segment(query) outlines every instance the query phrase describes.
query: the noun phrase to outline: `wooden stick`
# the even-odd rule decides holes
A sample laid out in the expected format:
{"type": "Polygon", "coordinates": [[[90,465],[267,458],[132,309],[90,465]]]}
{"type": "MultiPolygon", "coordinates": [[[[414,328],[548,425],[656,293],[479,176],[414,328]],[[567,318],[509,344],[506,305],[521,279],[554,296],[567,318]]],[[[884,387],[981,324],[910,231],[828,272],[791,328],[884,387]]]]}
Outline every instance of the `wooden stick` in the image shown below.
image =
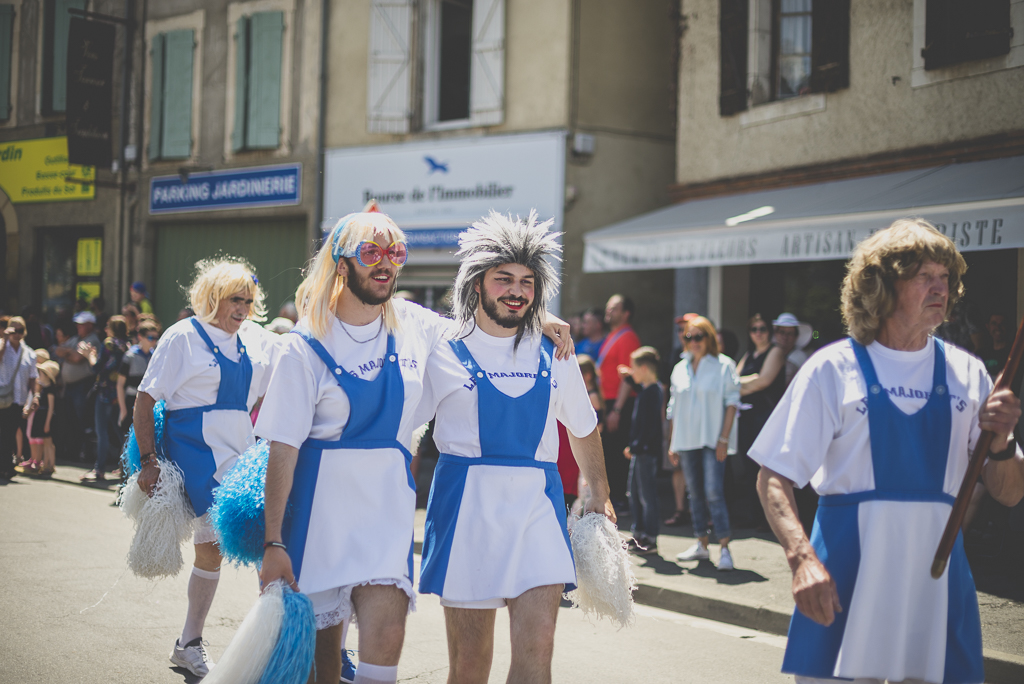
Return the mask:
{"type": "MultiPolygon", "coordinates": [[[[972,454],[968,469],[953,506],[951,513],[935,555],[931,569],[931,576],[938,580],[944,572],[950,555],[961,526],[976,483],[980,475],[992,442],[996,434],[985,429],[981,434],[972,454]]],[[[1024,318],[1021,323],[1015,338],[1006,364],[996,380],[993,392],[1008,388],[1016,375],[1024,347],[1024,318]]]]}

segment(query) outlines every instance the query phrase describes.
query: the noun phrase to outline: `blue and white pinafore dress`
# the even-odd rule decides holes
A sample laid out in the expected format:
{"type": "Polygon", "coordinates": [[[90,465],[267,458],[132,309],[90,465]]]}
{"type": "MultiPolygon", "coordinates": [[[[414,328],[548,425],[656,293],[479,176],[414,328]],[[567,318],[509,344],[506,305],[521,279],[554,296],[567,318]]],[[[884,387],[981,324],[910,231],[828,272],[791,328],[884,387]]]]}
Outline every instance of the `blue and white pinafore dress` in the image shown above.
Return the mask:
{"type": "Polygon", "coordinates": [[[866,384],[874,490],[823,496],[820,500],[811,540],[816,553],[834,579],[843,611],[835,613],[835,621],[827,629],[795,610],[791,623],[783,671],[808,677],[833,678],[919,679],[938,684],[971,684],[984,682],[979,611],[974,583],[959,534],[944,575],[937,581],[930,577],[931,562],[955,498],[943,490],[949,452],[952,415],[944,344],[935,338],[933,388],[924,407],[910,416],[899,410],[880,383],[866,348],[850,340],[866,384]]]}
{"type": "Polygon", "coordinates": [[[206,513],[213,501],[213,492],[226,472],[232,467],[236,458],[254,443],[251,420],[247,403],[253,375],[253,366],[240,337],[235,335],[239,357],[237,361],[230,360],[211,339],[198,321],[192,317],[191,322],[214,356],[220,370],[220,379],[215,404],[167,411],[165,415],[166,446],[169,458],[182,470],[187,493],[197,517],[206,513]]]}
{"type": "Polygon", "coordinates": [[[398,439],[405,391],[393,334],[388,335],[382,369],[372,381],[358,378],[336,363],[324,346],[303,328],[291,331],[301,336],[328,368],[349,399],[350,415],[339,440],[306,439],[300,448],[282,532],[297,583],[306,595],[382,579],[401,580],[407,593],[412,592],[415,485],[410,471],[411,453],[398,439]]]}
{"type": "MultiPolygon", "coordinates": [[[[550,403],[553,344],[545,337],[541,344],[540,362],[534,387],[521,396],[512,398],[497,389],[460,339],[449,342],[457,357],[476,382],[481,457],[467,457],[441,453],[435,472],[427,508],[419,593],[432,593],[454,602],[473,602],[513,598],[534,587],[565,583],[565,592],[574,589],[575,573],[567,528],[563,490],[556,462],[535,460],[545,428],[550,403]],[[515,501],[505,490],[484,491],[468,497],[467,484],[471,469],[539,469],[543,474],[543,492],[539,483],[534,497],[515,501]],[[450,563],[455,549],[457,557],[474,557],[473,567],[455,567],[450,563]],[[486,499],[487,505],[469,503],[486,499]]],[[[518,474],[509,471],[510,480],[518,474]]]]}

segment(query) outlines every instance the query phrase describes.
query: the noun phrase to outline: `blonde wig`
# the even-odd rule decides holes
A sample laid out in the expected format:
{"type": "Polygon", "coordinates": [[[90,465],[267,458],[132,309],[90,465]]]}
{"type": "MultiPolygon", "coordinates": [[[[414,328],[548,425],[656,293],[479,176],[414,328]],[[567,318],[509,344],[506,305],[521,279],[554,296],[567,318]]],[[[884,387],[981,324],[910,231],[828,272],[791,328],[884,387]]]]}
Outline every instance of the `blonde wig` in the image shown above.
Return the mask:
{"type": "Polygon", "coordinates": [[[966,263],[951,239],[942,234],[929,222],[923,219],[899,219],[886,229],[877,232],[859,244],[848,264],[841,292],[841,306],[844,323],[850,336],[862,344],[867,345],[874,341],[886,319],[894,313],[897,299],[895,283],[915,276],[926,259],[946,267],[949,271],[949,295],[946,312],[947,317],[964,293],[962,278],[967,269],[966,263]]]}
{"type": "Polygon", "coordinates": [[[206,323],[212,323],[216,316],[220,301],[241,292],[253,300],[247,318],[256,321],[266,320],[265,294],[255,274],[254,268],[242,258],[228,256],[197,261],[195,266],[196,276],[188,291],[192,309],[198,319],[206,323]]]}
{"type": "Polygon", "coordinates": [[[558,241],[559,233],[548,232],[554,220],[537,223],[536,211],[532,211],[526,221],[492,211],[488,216],[476,222],[458,237],[460,248],[456,255],[461,262],[452,293],[453,297],[452,311],[459,330],[468,332],[472,329],[480,298],[475,286],[490,269],[512,263],[524,266],[533,271],[535,297],[530,311],[526,313],[516,336],[516,348],[524,335],[541,333],[546,315],[548,303],[559,287],[559,276],[551,260],[560,260],[561,246],[558,241]]]}
{"type": "MultiPolygon", "coordinates": [[[[698,331],[705,334],[706,348],[706,354],[715,357],[719,355],[720,351],[717,338],[717,332],[710,320],[702,316],[698,316],[691,319],[687,322],[686,334],[691,334],[698,331]]],[[[684,351],[686,350],[684,344],[684,351]]]]}
{"type": "MultiPolygon", "coordinates": [[[[345,286],[345,279],[337,274],[337,261],[354,252],[362,241],[374,241],[376,233],[384,234],[388,242],[406,242],[405,234],[387,215],[377,212],[362,212],[350,214],[340,219],[327,240],[307,267],[304,280],[297,289],[295,302],[300,318],[305,318],[309,330],[317,339],[323,339],[329,331],[337,300],[345,286]]],[[[390,334],[398,331],[398,322],[393,303],[389,298],[383,305],[384,324],[390,334]]]]}

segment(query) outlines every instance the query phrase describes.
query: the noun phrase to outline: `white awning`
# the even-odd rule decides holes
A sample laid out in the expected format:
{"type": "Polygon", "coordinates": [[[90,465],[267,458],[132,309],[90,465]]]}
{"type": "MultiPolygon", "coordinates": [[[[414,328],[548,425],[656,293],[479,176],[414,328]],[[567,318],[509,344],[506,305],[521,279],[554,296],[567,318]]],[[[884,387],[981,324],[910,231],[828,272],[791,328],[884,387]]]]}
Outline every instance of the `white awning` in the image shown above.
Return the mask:
{"type": "Polygon", "coordinates": [[[902,217],[924,217],[953,239],[961,251],[1024,248],[1024,157],[1008,158],[960,164],[686,202],[599,229],[585,234],[584,272],[668,269],[702,266],[797,261],[817,261],[848,258],[859,241],[902,217]]]}

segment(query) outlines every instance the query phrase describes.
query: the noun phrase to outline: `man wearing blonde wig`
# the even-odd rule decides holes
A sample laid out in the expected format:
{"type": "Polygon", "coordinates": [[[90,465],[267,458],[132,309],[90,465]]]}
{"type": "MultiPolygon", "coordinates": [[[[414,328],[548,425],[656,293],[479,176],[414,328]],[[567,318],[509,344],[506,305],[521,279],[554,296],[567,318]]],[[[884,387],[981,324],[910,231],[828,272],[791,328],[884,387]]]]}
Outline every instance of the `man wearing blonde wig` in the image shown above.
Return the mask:
{"type": "Polygon", "coordinates": [[[134,425],[142,459],[139,487],[151,494],[160,474],[155,450],[153,409],[156,401],[165,400],[166,456],[182,470],[189,500],[198,518],[194,535],[196,557],[188,588],[188,610],[183,630],[170,655],[171,662],[203,678],[210,668],[201,634],[218,584],[221,558],[207,513],[213,499],[213,491],[238,457],[254,440],[249,413],[266,388],[275,336],[252,321],[265,319],[264,294],[252,267],[240,259],[224,258],[197,262],[197,275],[189,293],[195,316],[177,322],[164,333],[139,386],[134,412],[134,425]]]}
{"type": "Polygon", "coordinates": [[[548,232],[551,222],[537,223],[534,213],[525,221],[493,213],[460,235],[460,266],[452,296],[458,335],[431,355],[427,365],[428,382],[438,403],[434,437],[441,454],[434,476],[427,514],[419,592],[439,594],[445,610],[450,662],[449,683],[486,682],[491,666],[496,608],[508,606],[511,625],[512,659],[508,682],[550,682],[556,616],[562,591],[577,580],[566,528],[566,509],[557,467],[558,437],[556,419],[567,428],[573,452],[593,492],[586,511],[615,515],[610,503],[598,422],[576,361],[554,359],[551,342],[539,334],[546,306],[559,284],[553,263],[560,251],[557,235],[548,232]]]}
{"type": "Polygon", "coordinates": [[[931,335],[964,292],[961,278],[967,266],[951,241],[921,219],[899,221],[862,242],[853,254],[842,289],[842,313],[850,337],[820,350],[802,366],[748,454],[762,465],[758,486],[765,511],[792,567],[795,610],[782,670],[796,675],[796,681],[918,682],[980,684],[984,679],[980,623],[976,591],[959,536],[946,570],[938,581],[930,577],[930,565],[981,430],[996,433],[984,471],[984,484],[998,501],[1012,507],[1024,494],[1024,459],[1011,434],[1021,413],[1019,400],[1008,391],[996,392],[981,360],[931,335]],[[792,490],[810,483],[821,496],[811,540],[802,532],[792,490]]]}

